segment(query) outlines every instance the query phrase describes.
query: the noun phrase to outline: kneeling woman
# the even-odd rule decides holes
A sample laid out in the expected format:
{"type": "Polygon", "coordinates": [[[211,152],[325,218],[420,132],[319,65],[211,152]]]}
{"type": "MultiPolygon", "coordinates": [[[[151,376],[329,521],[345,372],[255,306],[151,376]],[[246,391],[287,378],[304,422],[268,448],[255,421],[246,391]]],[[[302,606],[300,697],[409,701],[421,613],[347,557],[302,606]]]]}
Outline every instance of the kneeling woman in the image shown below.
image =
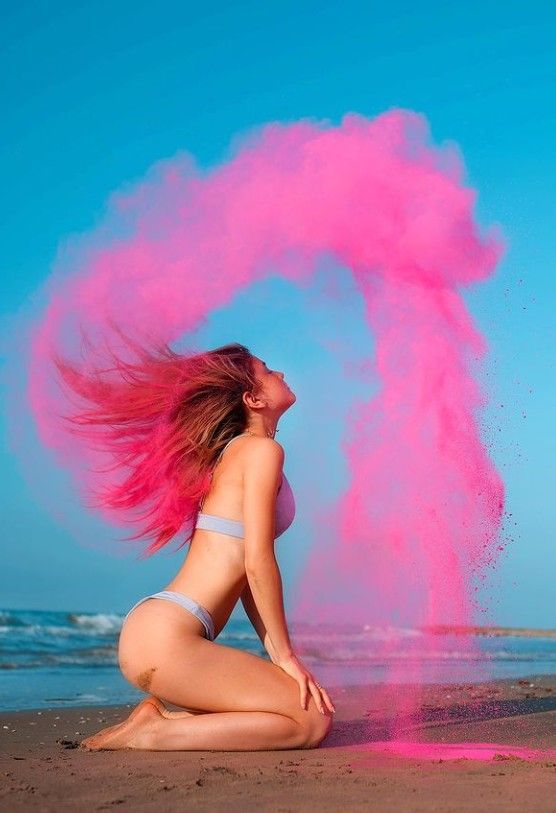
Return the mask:
{"type": "Polygon", "coordinates": [[[292,523],[295,511],[294,497],[283,470],[284,449],[274,438],[280,416],[297,400],[280,372],[271,369],[244,346],[236,343],[186,358],[165,347],[161,355],[142,353],[140,361],[117,383],[94,385],[64,362],[56,362],[63,377],[94,405],[87,413],[89,426],[98,432],[103,417],[107,438],[120,440],[119,455],[131,472],[125,481],[105,492],[105,505],[115,508],[147,508],[149,523],[142,535],[154,538],[146,554],[156,552],[189,521],[189,551],[181,568],[162,590],[138,601],[126,615],[119,639],[119,665],[127,681],[148,694],[124,721],[83,740],[86,749],[205,750],[267,750],[317,747],[330,730],[334,706],[327,693],[292,650],[284,610],[281,578],[273,543],[292,523]],[[240,598],[271,660],[214,642],[240,598]],[[168,711],[165,702],[182,708],[178,711],[168,711]]]}

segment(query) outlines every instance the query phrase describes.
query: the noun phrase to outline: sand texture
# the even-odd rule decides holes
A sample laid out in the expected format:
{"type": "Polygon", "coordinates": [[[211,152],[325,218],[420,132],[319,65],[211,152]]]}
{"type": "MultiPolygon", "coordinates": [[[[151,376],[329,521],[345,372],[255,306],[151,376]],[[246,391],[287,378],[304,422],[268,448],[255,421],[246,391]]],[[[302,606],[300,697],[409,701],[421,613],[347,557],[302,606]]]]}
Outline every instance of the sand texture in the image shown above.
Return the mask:
{"type": "MultiPolygon", "coordinates": [[[[506,811],[553,811],[556,807],[556,675],[466,685],[425,687],[422,705],[424,717],[418,727],[419,737],[430,743],[426,752],[409,757],[388,751],[385,744],[385,719],[372,711],[372,686],[329,690],[338,707],[332,731],[318,749],[246,752],[200,751],[161,752],[128,750],[92,752],[75,746],[86,736],[129,715],[130,706],[92,707],[1,713],[0,808],[7,811],[113,810],[126,811],[203,811],[232,813],[259,810],[292,813],[299,811],[506,811]],[[533,749],[524,759],[517,749],[533,749]]],[[[406,736],[413,741],[416,730],[406,736]]]]}

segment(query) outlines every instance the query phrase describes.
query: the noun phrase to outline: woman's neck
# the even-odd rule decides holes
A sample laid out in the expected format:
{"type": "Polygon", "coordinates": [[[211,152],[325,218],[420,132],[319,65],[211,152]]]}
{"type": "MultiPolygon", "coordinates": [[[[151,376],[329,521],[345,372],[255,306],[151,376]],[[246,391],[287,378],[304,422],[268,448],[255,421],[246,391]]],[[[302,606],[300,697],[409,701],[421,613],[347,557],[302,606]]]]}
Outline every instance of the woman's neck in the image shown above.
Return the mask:
{"type": "Polygon", "coordinates": [[[267,426],[263,424],[257,426],[251,426],[246,429],[245,432],[253,436],[264,437],[269,437],[274,438],[276,433],[279,431],[276,427],[276,425],[272,426],[267,426]]]}

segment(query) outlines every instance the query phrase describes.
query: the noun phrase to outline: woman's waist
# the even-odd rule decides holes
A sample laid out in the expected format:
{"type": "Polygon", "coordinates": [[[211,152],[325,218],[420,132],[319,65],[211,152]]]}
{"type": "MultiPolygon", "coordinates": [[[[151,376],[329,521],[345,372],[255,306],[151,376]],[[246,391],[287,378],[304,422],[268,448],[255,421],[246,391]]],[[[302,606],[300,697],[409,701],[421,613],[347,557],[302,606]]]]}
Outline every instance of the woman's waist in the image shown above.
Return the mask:
{"type": "Polygon", "coordinates": [[[201,585],[197,582],[186,579],[175,578],[162,589],[175,592],[191,599],[210,614],[216,627],[223,627],[227,621],[229,616],[239,599],[246,580],[246,575],[240,580],[232,582],[220,583],[212,581],[201,585]]]}

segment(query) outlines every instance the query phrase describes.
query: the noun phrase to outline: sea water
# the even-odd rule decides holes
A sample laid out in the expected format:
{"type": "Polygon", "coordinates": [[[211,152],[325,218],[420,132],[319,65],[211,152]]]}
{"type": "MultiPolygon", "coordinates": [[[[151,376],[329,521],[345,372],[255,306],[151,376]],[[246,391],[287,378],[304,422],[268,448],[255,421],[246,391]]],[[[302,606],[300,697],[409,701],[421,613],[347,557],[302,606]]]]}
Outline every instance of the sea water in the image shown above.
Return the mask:
{"type": "MultiPolygon", "coordinates": [[[[0,609],[0,710],[38,709],[73,706],[135,703],[145,695],[127,682],[118,669],[117,642],[124,616],[119,613],[99,613],[0,609]]],[[[403,665],[407,665],[408,675],[414,674],[415,659],[419,659],[419,675],[423,682],[455,682],[469,678],[470,659],[478,671],[488,671],[489,679],[512,678],[556,673],[556,637],[549,635],[474,635],[476,646],[470,650],[463,635],[441,634],[435,637],[439,644],[431,649],[430,638],[418,630],[392,627],[378,628],[370,625],[290,623],[289,628],[296,650],[305,664],[323,685],[340,670],[346,685],[377,683],[389,678],[391,668],[395,661],[398,680],[403,678],[403,665]],[[419,650],[420,636],[427,645],[419,650]]],[[[247,617],[232,617],[218,637],[217,642],[254,654],[268,657],[247,617]]]]}

